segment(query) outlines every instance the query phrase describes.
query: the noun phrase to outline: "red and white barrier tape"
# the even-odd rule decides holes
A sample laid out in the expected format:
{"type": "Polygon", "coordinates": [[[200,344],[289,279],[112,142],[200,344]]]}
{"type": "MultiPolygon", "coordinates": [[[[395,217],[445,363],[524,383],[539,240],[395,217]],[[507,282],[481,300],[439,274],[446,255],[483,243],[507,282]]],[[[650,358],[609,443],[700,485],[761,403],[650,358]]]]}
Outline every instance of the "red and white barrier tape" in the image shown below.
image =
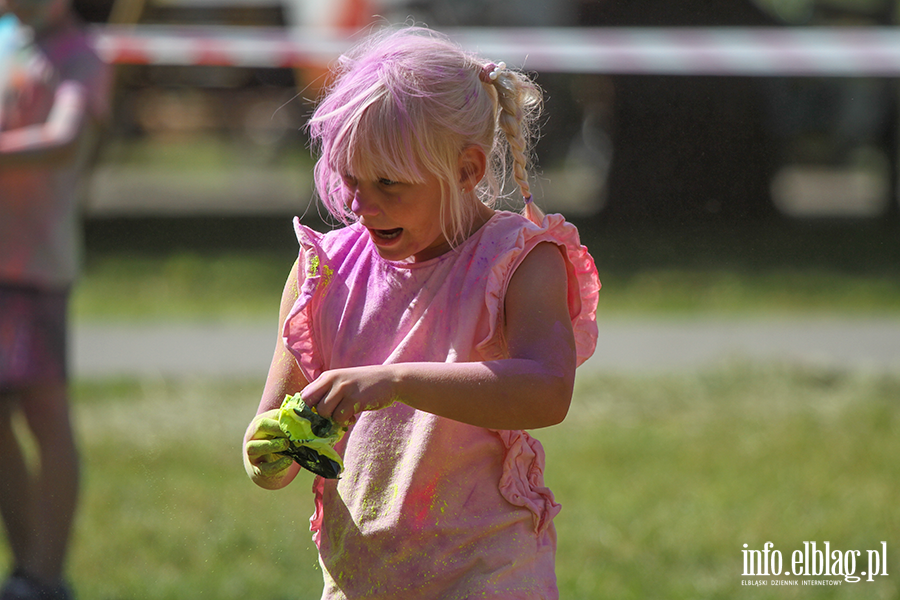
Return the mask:
{"type": "MultiPolygon", "coordinates": [[[[900,76],[900,28],[861,27],[855,28],[489,28],[447,29],[448,35],[486,58],[540,72],[676,75],[807,76],[900,76]]],[[[120,64],[217,65],[248,67],[303,67],[327,65],[353,42],[346,36],[321,30],[219,26],[191,27],[141,25],[137,26],[96,26],[95,37],[98,50],[107,61],[120,64]]]]}

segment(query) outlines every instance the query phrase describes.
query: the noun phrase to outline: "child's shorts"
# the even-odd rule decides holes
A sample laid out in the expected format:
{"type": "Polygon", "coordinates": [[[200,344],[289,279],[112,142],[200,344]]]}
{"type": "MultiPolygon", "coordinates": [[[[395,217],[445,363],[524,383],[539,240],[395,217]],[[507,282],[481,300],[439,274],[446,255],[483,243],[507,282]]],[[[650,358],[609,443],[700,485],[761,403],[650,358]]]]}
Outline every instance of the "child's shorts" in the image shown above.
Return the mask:
{"type": "Polygon", "coordinates": [[[37,288],[0,284],[0,391],[12,391],[40,383],[65,381],[67,374],[67,316],[69,291],[43,290],[37,288]]]}

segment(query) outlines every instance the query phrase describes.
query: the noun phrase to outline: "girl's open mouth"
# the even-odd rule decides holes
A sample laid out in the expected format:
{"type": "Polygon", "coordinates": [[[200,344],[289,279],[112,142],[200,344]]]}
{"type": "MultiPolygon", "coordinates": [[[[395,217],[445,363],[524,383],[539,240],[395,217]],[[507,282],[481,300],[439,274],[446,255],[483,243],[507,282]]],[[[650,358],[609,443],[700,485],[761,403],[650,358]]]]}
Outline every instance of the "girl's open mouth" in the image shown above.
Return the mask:
{"type": "Polygon", "coordinates": [[[392,240],[398,237],[402,233],[403,229],[401,228],[396,228],[394,229],[387,229],[383,230],[377,229],[369,229],[372,235],[379,239],[386,240],[392,240]]]}

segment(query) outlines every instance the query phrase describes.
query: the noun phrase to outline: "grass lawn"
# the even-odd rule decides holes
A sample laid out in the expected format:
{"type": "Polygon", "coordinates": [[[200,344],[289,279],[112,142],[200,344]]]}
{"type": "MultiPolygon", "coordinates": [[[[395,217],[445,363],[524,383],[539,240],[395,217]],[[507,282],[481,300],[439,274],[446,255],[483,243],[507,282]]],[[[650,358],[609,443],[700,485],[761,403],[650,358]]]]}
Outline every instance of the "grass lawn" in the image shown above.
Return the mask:
{"type": "MultiPolygon", "coordinates": [[[[662,230],[649,227],[623,228],[587,221],[578,224],[582,239],[595,258],[603,285],[600,302],[600,315],[674,315],[697,314],[732,315],[838,313],[847,315],[900,314],[900,236],[896,230],[880,224],[775,223],[763,226],[726,227],[709,225],[662,230]]],[[[74,317],[81,320],[190,319],[224,320],[269,318],[275,314],[283,284],[297,251],[288,216],[271,220],[221,219],[134,221],[118,227],[95,223],[89,229],[85,274],[74,295],[74,317]]],[[[324,230],[320,223],[310,223],[314,227],[324,230]]]]}
{"type": "MultiPolygon", "coordinates": [[[[537,432],[548,453],[547,482],[564,508],[557,519],[559,583],[563,600],[624,599],[899,598],[900,486],[900,376],[736,363],[713,371],[663,376],[582,375],[571,412],[564,424],[537,432]],[[744,543],[753,551],[772,541],[789,568],[792,553],[808,541],[843,551],[860,550],[860,572],[867,552],[887,543],[889,576],[831,587],[746,587],[743,574],[744,543]]],[[[74,412],[84,458],[84,491],[68,570],[81,598],[95,600],[155,600],[192,598],[278,600],[319,598],[322,580],[308,531],[311,476],[301,476],[289,489],[267,493],[247,480],[240,461],[240,438],[255,409],[265,373],[256,380],[155,379],[75,382],[74,412]]],[[[768,231],[738,230],[622,231],[584,226],[581,234],[596,258],[603,279],[602,315],[900,314],[900,235],[874,227],[783,227],[768,231]]],[[[290,241],[279,248],[190,247],[173,243],[169,230],[146,232],[151,248],[135,239],[125,252],[89,239],[86,273],[73,298],[75,320],[272,320],[293,254],[290,241]]],[[[9,562],[6,547],[0,544],[0,565],[9,562]]]]}
{"type": "MultiPolygon", "coordinates": [[[[537,432],[548,453],[546,479],[564,508],[556,521],[559,536],[558,573],[562,599],[896,598],[899,592],[897,546],[900,535],[900,436],[900,377],[738,364],[706,373],[646,377],[596,376],[579,378],[571,416],[561,425],[537,432]],[[887,542],[889,576],[832,587],[743,587],[742,545],[761,550],[768,540],[785,556],[785,564],[804,541],[830,542],[832,549],[866,551],[887,542]]],[[[311,511],[310,477],[302,476],[286,490],[270,492],[256,488],[243,473],[239,451],[241,433],[254,412],[262,381],[198,380],[79,381],[75,387],[75,416],[84,456],[84,491],[69,569],[80,597],[98,600],[153,600],[194,598],[280,600],[318,598],[322,582],[306,521],[311,511]]]]}

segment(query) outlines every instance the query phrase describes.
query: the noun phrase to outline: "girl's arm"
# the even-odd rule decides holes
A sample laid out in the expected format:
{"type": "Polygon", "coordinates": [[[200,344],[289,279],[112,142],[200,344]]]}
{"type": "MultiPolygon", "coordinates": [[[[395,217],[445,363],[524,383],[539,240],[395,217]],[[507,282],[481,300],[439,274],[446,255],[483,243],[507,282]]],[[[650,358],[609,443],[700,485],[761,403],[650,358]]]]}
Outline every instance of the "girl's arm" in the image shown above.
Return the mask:
{"type": "Polygon", "coordinates": [[[277,453],[287,449],[289,443],[278,425],[277,412],[285,396],[294,394],[308,384],[295,359],[285,346],[281,334],[286,318],[298,296],[298,263],[295,262],[284,288],[279,315],[278,337],[275,350],[256,417],[252,420],[244,436],[244,465],[249,477],[259,486],[268,489],[279,489],[289,484],[300,470],[291,458],[277,453]]]}
{"type": "Polygon", "coordinates": [[[319,413],[333,418],[340,423],[350,422],[359,411],[378,409],[397,401],[421,410],[470,424],[495,429],[531,429],[557,424],[565,418],[571,401],[576,365],[576,350],[567,300],[568,287],[565,261],[558,247],[552,243],[541,243],[528,254],[511,278],[505,301],[505,333],[511,358],[495,361],[463,363],[403,363],[327,371],[301,392],[306,403],[316,406],[319,413]]]}

